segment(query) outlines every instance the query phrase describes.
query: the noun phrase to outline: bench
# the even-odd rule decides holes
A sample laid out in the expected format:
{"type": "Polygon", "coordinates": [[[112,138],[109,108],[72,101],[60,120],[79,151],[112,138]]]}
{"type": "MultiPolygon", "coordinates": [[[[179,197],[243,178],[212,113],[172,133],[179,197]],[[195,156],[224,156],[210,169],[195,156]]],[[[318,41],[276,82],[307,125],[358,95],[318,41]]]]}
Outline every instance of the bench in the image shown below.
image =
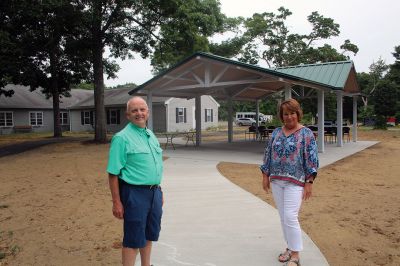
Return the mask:
{"type": "Polygon", "coordinates": [[[194,140],[196,132],[195,131],[191,131],[187,132],[170,132],[156,133],[157,136],[166,138],[166,142],[164,148],[165,150],[167,147],[169,143],[175,151],[175,145],[174,147],[173,139],[176,137],[183,137],[186,139],[186,143],[185,146],[187,146],[189,142],[192,142],[193,146],[195,146],[195,142],[194,140]]]}
{"type": "Polygon", "coordinates": [[[13,128],[15,133],[25,133],[32,132],[32,126],[30,125],[17,125],[19,126],[14,126],[13,128]]]}

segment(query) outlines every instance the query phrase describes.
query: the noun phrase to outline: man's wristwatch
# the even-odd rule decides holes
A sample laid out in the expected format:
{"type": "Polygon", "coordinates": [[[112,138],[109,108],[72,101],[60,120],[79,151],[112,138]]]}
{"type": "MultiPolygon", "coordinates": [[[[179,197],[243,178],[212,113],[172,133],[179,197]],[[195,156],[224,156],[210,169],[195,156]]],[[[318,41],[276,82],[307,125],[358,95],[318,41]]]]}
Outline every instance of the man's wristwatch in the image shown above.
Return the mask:
{"type": "Polygon", "coordinates": [[[313,184],[313,180],[306,180],[305,183],[308,183],[313,184]]]}

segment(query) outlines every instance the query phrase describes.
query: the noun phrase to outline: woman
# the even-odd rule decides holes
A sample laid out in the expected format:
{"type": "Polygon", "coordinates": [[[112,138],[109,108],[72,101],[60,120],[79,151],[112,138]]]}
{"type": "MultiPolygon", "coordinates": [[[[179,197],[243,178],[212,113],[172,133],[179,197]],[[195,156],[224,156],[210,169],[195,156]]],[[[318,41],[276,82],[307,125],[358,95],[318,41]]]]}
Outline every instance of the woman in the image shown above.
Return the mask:
{"type": "Polygon", "coordinates": [[[318,156],[317,145],[312,131],[300,124],[302,116],[302,111],[298,102],[293,99],[282,102],[279,108],[279,116],[284,126],[275,129],[272,134],[265,151],[263,163],[260,168],[262,172],[263,178],[262,184],[265,192],[272,188],[273,197],[279,212],[284,237],[287,244],[286,250],[278,256],[278,260],[288,266],[300,266],[300,259],[299,252],[303,249],[301,230],[298,219],[298,215],[302,201],[311,197],[313,182],[317,175],[318,163],[318,156]]]}

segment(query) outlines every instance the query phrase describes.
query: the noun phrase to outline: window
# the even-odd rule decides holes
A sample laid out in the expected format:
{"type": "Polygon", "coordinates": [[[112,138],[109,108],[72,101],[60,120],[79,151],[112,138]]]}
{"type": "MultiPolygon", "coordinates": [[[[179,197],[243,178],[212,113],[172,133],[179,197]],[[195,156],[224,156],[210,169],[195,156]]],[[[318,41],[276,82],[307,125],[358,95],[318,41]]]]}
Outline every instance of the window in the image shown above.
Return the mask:
{"type": "Polygon", "coordinates": [[[205,109],[205,122],[213,122],[213,109],[205,109]]]}
{"type": "Polygon", "coordinates": [[[60,121],[60,125],[68,125],[68,113],[66,112],[60,112],[59,121],[60,121]]]}
{"type": "Polygon", "coordinates": [[[186,108],[176,108],[176,123],[185,123],[187,122],[186,115],[186,108]]]}
{"type": "Polygon", "coordinates": [[[116,125],[120,124],[120,110],[114,109],[109,109],[111,110],[107,110],[107,124],[116,125]]]}
{"type": "Polygon", "coordinates": [[[81,125],[93,125],[94,123],[94,111],[81,111],[81,125]]]}
{"type": "Polygon", "coordinates": [[[30,112],[30,125],[35,126],[42,126],[43,124],[43,112],[30,112]]]}
{"type": "Polygon", "coordinates": [[[12,127],[13,125],[13,113],[11,112],[0,112],[0,127],[12,127]]]}

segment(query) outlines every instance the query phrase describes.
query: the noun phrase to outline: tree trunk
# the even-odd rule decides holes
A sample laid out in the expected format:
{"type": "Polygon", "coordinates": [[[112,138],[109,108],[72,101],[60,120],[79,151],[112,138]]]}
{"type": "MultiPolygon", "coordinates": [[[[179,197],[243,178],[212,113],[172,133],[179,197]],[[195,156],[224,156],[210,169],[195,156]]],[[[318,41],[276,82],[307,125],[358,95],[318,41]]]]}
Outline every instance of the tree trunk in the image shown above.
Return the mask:
{"type": "Polygon", "coordinates": [[[103,43],[101,29],[101,7],[101,1],[94,1],[94,16],[92,32],[93,36],[93,60],[94,82],[94,93],[95,115],[95,141],[100,143],[104,143],[107,141],[106,128],[106,121],[104,103],[104,88],[103,65],[103,43]]]}
{"type": "Polygon", "coordinates": [[[51,86],[51,90],[53,106],[53,136],[56,137],[62,137],[62,132],[60,124],[60,121],[59,116],[60,118],[59,99],[58,79],[57,72],[57,61],[56,48],[55,48],[51,50],[50,55],[51,86]]]}
{"type": "Polygon", "coordinates": [[[59,102],[59,92],[57,87],[52,93],[53,103],[53,111],[54,129],[54,137],[62,137],[62,131],[60,123],[60,118],[59,120],[60,115],[59,102]]]}
{"type": "Polygon", "coordinates": [[[366,110],[368,105],[368,98],[363,96],[361,98],[363,102],[364,106],[363,105],[364,110],[366,110]]]}

